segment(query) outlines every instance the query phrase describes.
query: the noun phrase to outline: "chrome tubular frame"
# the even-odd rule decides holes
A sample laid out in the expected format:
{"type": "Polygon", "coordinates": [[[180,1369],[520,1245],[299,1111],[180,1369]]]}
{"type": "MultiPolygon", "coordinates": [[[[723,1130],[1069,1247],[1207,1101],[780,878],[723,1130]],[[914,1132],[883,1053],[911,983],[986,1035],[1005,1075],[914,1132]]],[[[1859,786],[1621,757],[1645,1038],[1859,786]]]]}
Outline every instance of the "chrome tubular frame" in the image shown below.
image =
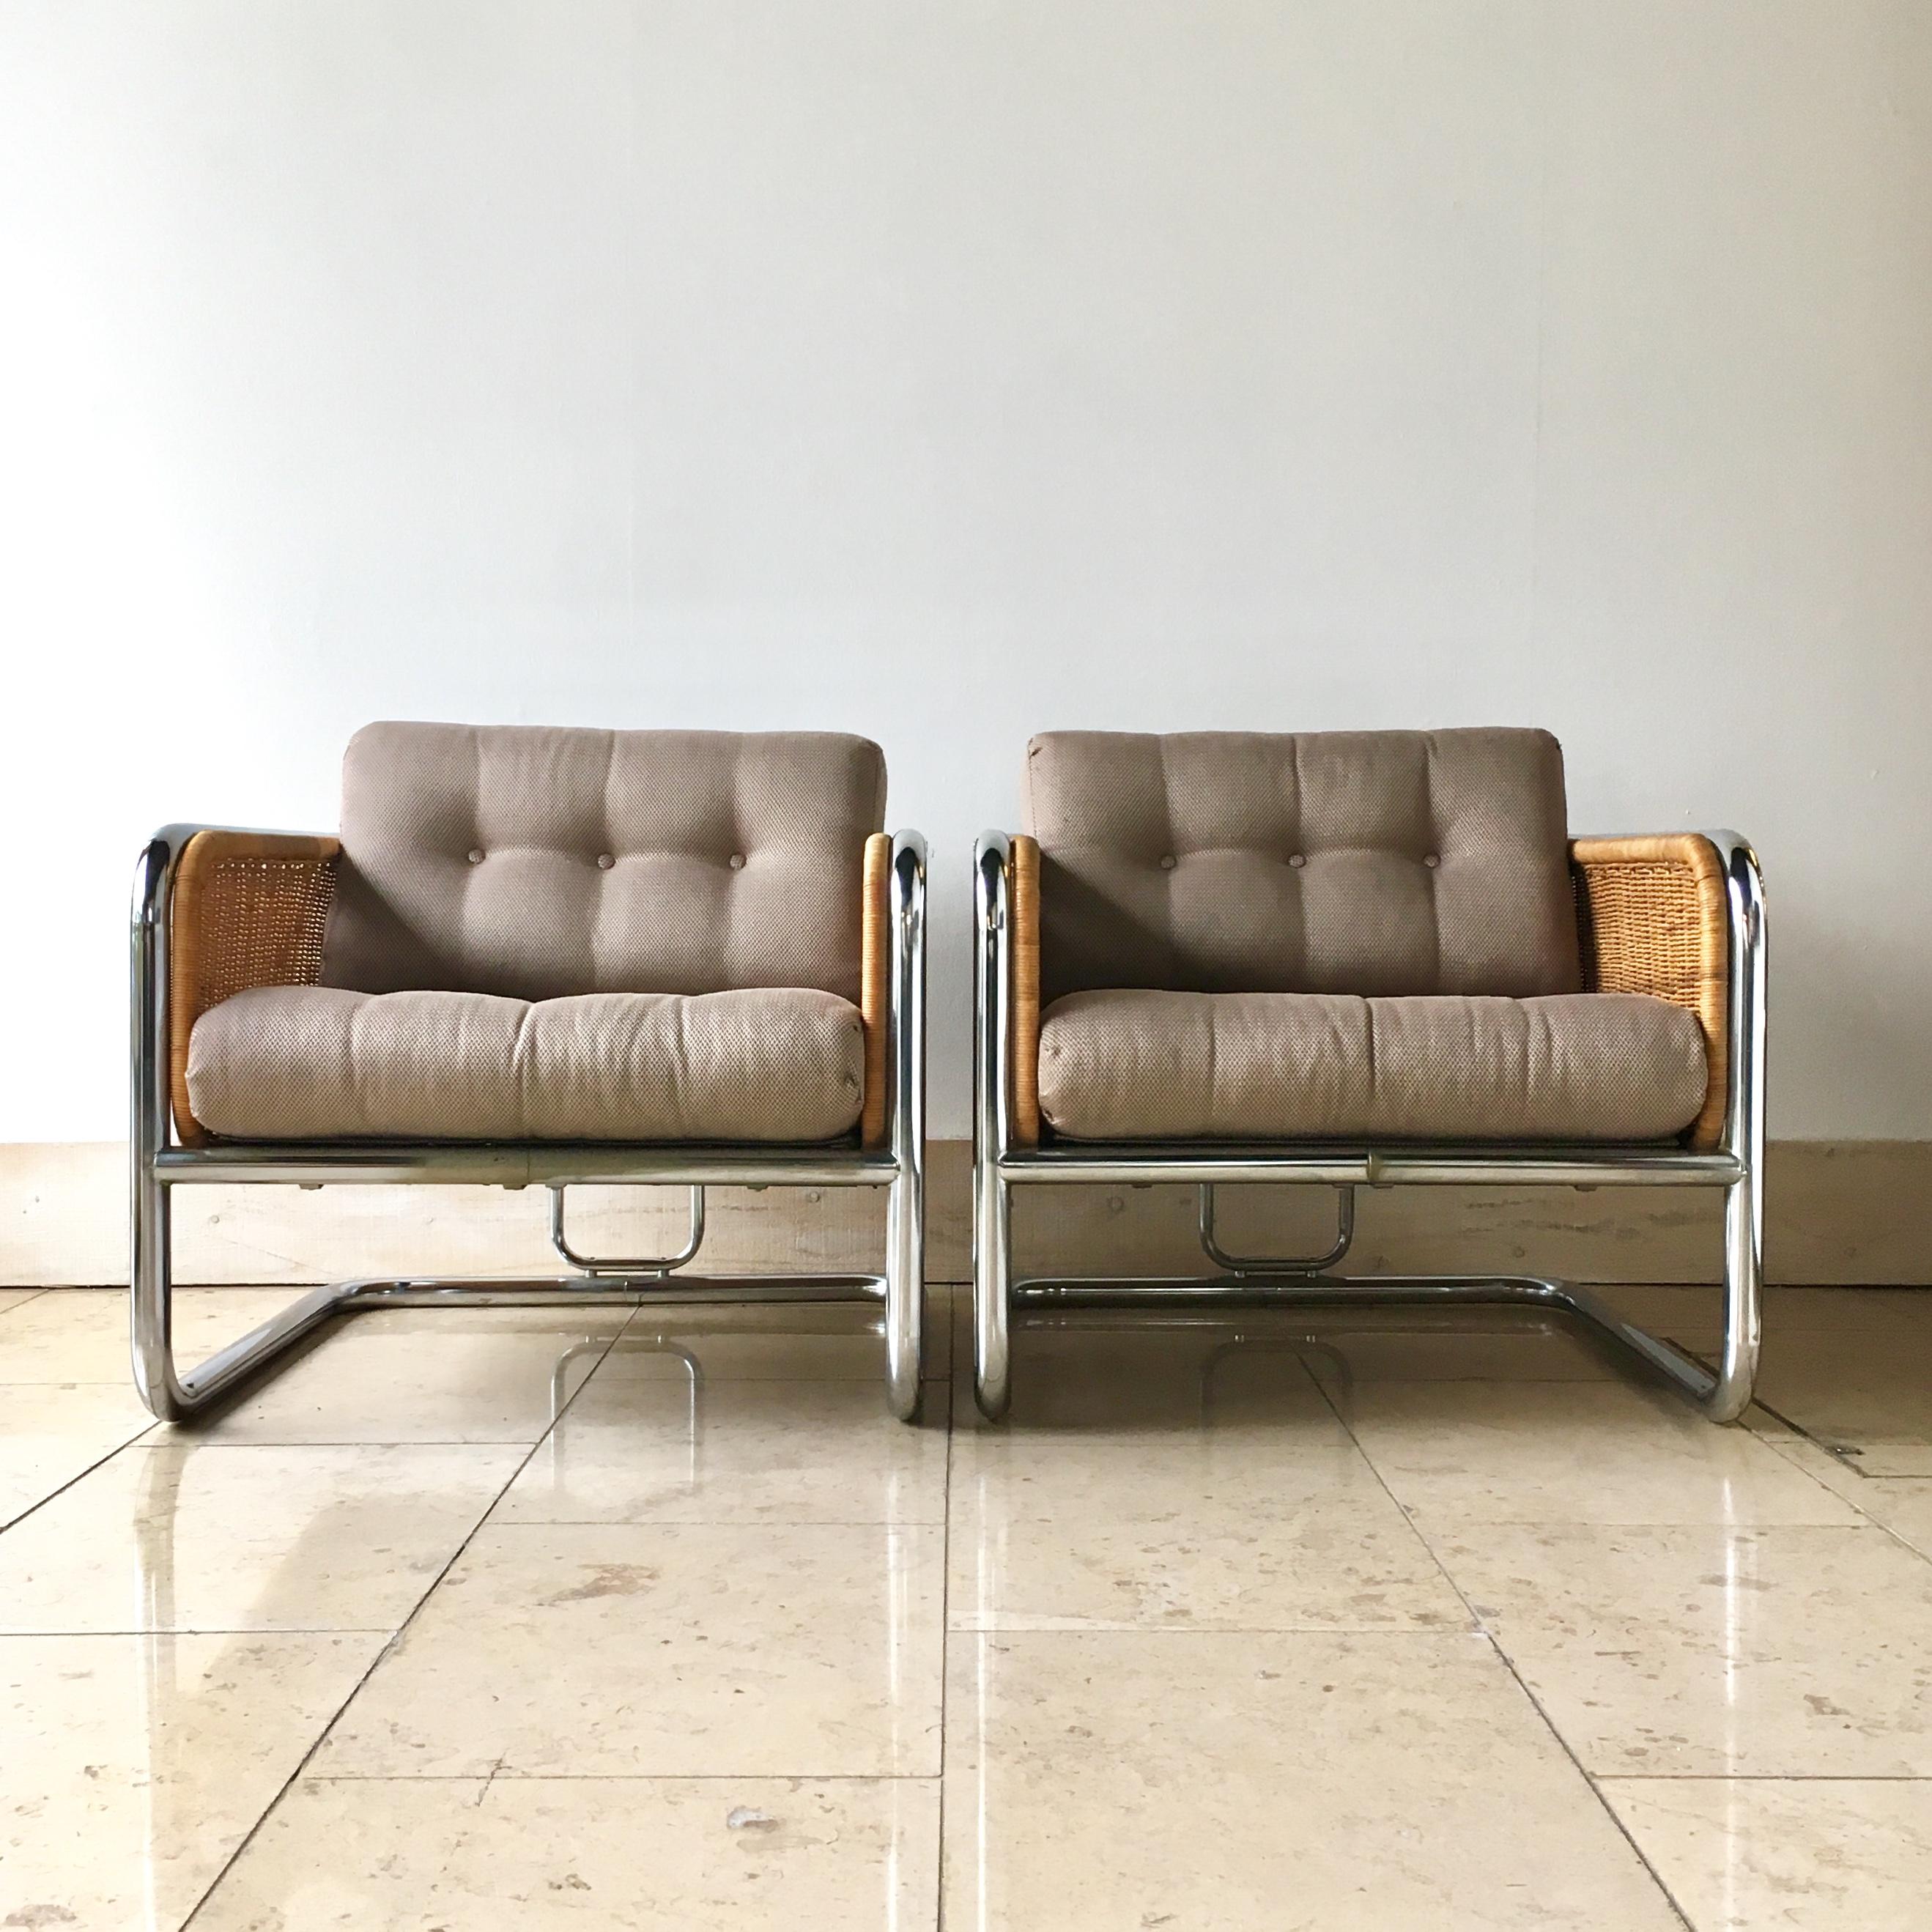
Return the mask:
{"type": "Polygon", "coordinates": [[[706,1228],[706,1191],[703,1184],[690,1187],[689,1230],[685,1246],[673,1256],[652,1258],[593,1258],[581,1254],[570,1245],[565,1229],[565,1200],[567,1184],[550,1184],[548,1189],[550,1197],[549,1232],[553,1249],[568,1266],[586,1275],[635,1274],[662,1279],[694,1259],[701,1246],[706,1228]]]}
{"type": "Polygon", "coordinates": [[[181,854],[200,824],[165,826],[143,850],[136,872],[132,914],[130,1314],[134,1378],[143,1402],[158,1419],[179,1422],[203,1412],[338,1316],[376,1307],[877,1301],[882,1304],[890,1406],[902,1420],[917,1416],[922,1348],[926,844],[916,832],[896,836],[889,874],[890,952],[886,1077],[887,1147],[870,1150],[851,1142],[794,1146],[681,1144],[334,1142],[185,1147],[175,1142],[168,1069],[168,958],[172,887],[181,854]],[[318,1287],[192,1370],[177,1366],[172,1344],[172,1190],[184,1185],[371,1184],[548,1187],[553,1239],[576,1272],[556,1277],[364,1279],[318,1287]],[[704,1230],[704,1190],[709,1186],[886,1188],[888,1231],[884,1272],[783,1276],[674,1274],[697,1253],[704,1230]],[[639,1262],[576,1256],[562,1236],[562,1190],[573,1184],[686,1186],[692,1191],[692,1240],[679,1256],[639,1262]]]}
{"type": "Polygon", "coordinates": [[[1214,1143],[1073,1144],[1020,1148],[1013,1142],[1012,957],[1008,905],[1011,844],[1004,832],[988,832],[976,847],[974,1323],[976,1398],[989,1418],[1004,1414],[1011,1398],[1011,1330],[1015,1317],[1088,1307],[1504,1304],[1527,1305],[1578,1317],[1672,1381],[1715,1422],[1734,1421],[1749,1406],[1761,1333],[1767,934],[1761,874],[1752,848],[1733,831],[1708,832],[1726,877],[1730,944],[1729,1066],[1726,1117],[1718,1148],[1707,1152],[1648,1146],[1393,1143],[1370,1148],[1302,1142],[1253,1147],[1214,1143]],[[1725,1190],[1725,1336],[1716,1371],[1630,1323],[1584,1286],[1540,1276],[1340,1276],[1326,1272],[1348,1245],[1353,1215],[1345,1208],[1336,1250],[1311,1262],[1228,1256],[1214,1242],[1213,1190],[1219,1184],[1360,1185],[1690,1186],[1725,1190]],[[1200,1277],[1015,1279],[1012,1257],[1011,1192],[1017,1184],[1186,1184],[1201,1189],[1202,1245],[1222,1273],[1200,1277]]]}
{"type": "Polygon", "coordinates": [[[1319,1276],[1344,1258],[1352,1245],[1354,1232],[1356,1190],[1353,1185],[1337,1187],[1337,1234],[1330,1247],[1320,1256],[1304,1258],[1236,1256],[1223,1249],[1216,1238],[1217,1185],[1206,1182],[1198,1189],[1198,1234],[1203,1253],[1227,1276],[1241,1279],[1278,1277],[1304,1278],[1319,1276]]]}

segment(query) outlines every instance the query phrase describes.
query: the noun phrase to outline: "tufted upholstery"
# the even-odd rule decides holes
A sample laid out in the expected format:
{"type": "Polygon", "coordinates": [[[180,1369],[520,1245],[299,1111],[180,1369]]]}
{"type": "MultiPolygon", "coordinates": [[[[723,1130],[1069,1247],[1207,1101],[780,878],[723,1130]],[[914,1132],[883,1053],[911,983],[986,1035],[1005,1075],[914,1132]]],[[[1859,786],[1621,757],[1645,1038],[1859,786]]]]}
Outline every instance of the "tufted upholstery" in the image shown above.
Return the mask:
{"type": "Polygon", "coordinates": [[[1039,1090],[1044,1116],[1061,1136],[1079,1139],[1371,1138],[1490,1140],[1645,1141],[1673,1137],[1690,1124],[1703,1104],[1708,1069],[1702,1032],[1694,1012],[1646,994],[1576,994],[1531,998],[1430,997],[1366,1000],[1342,994],[1225,994],[1115,990],[1072,994],[1049,1008],[1042,1025],[1039,1090]]]}
{"type": "Polygon", "coordinates": [[[886,772],[879,748],[859,736],[817,733],[739,734],[379,723],[358,732],[344,757],[341,862],[323,949],[322,984],[374,993],[428,988],[539,1000],[598,992],[706,993],[755,988],[803,987],[855,1002],[860,998],[861,874],[864,840],[883,824],[886,772]]]}
{"type": "Polygon", "coordinates": [[[1079,732],[1044,734],[1030,745],[1027,782],[1032,830],[1042,848],[1042,992],[1047,1000],[1087,988],[1144,988],[1198,992],[1532,996],[1576,992],[1580,983],[1560,748],[1538,730],[1486,729],[1432,732],[1139,734],[1079,732]]]}
{"type": "Polygon", "coordinates": [[[200,1017],[190,1036],[186,1077],[196,1119],[224,1136],[265,1139],[392,1137],[471,1139],[820,1141],[846,1132],[860,1113],[863,1072],[862,1028],[857,1009],[824,992],[789,989],[734,991],[696,996],[609,992],[532,1002],[476,993],[416,991],[372,995],[340,988],[272,986],[237,992],[200,1017]]]}

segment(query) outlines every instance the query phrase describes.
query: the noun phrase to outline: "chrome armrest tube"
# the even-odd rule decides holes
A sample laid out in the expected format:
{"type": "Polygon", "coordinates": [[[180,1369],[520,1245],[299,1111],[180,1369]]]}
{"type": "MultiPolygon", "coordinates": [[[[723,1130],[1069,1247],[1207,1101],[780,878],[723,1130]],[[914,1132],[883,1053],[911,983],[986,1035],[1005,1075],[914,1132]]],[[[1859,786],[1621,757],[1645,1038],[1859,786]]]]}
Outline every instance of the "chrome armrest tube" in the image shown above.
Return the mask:
{"type": "Polygon", "coordinates": [[[974,1233],[975,1394],[982,1412],[994,1418],[1005,1412],[1010,1395],[1010,1324],[1012,1282],[1010,1184],[1002,1168],[1012,1149],[1014,1089],[1012,1054],[1013,962],[1010,910],[1011,840],[1005,832],[989,830],[980,838],[975,851],[974,1210],[974,1233]]]}
{"type": "Polygon", "coordinates": [[[1749,1405],[1761,1346],[1768,947],[1765,896],[1761,868],[1751,844],[1736,832],[1723,829],[1706,833],[1718,854],[1726,878],[1729,932],[1727,1097],[1721,1148],[1738,1162],[1742,1174],[1727,1190],[1725,1226],[1725,1330],[1715,1386],[1704,1405],[1714,1420],[1735,1420],[1749,1405]]]}
{"type": "Polygon", "coordinates": [[[926,897],[928,860],[926,840],[916,831],[903,830],[895,835],[888,879],[890,937],[887,1067],[888,1136],[896,1174],[889,1194],[886,1330],[888,1400],[896,1414],[909,1422],[918,1412],[924,1336],[924,1153],[926,1135],[926,897]]]}

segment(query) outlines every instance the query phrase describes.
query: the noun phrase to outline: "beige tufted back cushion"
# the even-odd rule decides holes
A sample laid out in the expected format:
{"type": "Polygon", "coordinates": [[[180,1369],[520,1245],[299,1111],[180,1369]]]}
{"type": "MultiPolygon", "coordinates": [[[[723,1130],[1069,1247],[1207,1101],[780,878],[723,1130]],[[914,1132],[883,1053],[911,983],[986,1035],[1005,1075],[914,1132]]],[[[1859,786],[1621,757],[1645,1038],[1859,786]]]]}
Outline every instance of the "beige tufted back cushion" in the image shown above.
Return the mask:
{"type": "Polygon", "coordinates": [[[340,874],[324,945],[322,984],[374,992],[427,989],[495,994],[532,1000],[612,991],[693,994],[768,987],[814,988],[856,1002],[860,996],[861,878],[865,836],[882,826],[886,776],[878,746],[858,736],[816,733],[737,734],[379,723],[358,732],[345,754],[340,874]]]}
{"type": "Polygon", "coordinates": [[[1041,848],[1042,996],[1104,987],[1215,992],[1532,996],[1578,990],[1580,981],[1560,747],[1541,730],[1485,729],[1424,733],[1046,734],[1029,746],[1028,784],[1032,828],[1041,848]]]}

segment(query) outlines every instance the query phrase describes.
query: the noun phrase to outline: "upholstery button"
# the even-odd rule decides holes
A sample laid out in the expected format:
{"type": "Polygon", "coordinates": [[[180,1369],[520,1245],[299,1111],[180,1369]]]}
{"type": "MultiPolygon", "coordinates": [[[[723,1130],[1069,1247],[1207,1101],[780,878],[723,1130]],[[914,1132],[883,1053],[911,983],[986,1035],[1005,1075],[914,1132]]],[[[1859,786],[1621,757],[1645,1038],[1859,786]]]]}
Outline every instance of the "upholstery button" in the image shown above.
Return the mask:
{"type": "Polygon", "coordinates": [[[1292,868],[1300,868],[1304,867],[1306,862],[1305,855],[1299,853],[1290,854],[1286,862],[1292,868]]]}
{"type": "Polygon", "coordinates": [[[614,867],[615,862],[614,855],[605,852],[598,855],[596,862],[599,869],[608,871],[614,867]]]}
{"type": "Polygon", "coordinates": [[[475,865],[481,863],[484,857],[484,852],[480,848],[472,848],[467,854],[467,860],[470,864],[475,865]]]}
{"type": "Polygon", "coordinates": [[[1423,862],[1425,866],[1431,869],[1437,868],[1440,864],[1439,855],[1432,853],[1424,856],[1423,862]]]}
{"type": "Polygon", "coordinates": [[[734,870],[742,869],[746,863],[745,854],[734,852],[730,856],[728,862],[730,868],[734,870]]]}
{"type": "Polygon", "coordinates": [[[1177,860],[1174,855],[1163,855],[1160,860],[1160,865],[1163,870],[1171,871],[1175,868],[1177,860]]]}

